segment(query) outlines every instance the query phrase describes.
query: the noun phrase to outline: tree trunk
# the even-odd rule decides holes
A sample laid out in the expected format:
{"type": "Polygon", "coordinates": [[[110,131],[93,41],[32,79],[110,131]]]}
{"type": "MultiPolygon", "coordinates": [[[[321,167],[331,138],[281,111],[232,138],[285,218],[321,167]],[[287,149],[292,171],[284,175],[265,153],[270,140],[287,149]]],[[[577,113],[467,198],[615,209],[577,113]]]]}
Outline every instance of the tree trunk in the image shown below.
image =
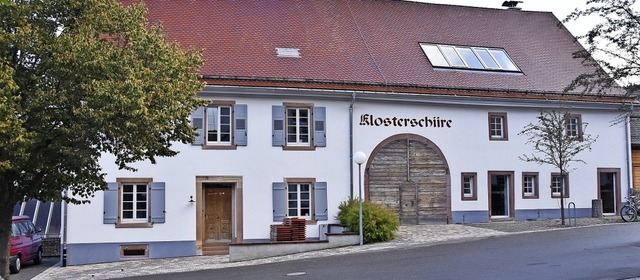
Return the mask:
{"type": "Polygon", "coordinates": [[[6,181],[0,180],[0,244],[4,244],[0,248],[0,279],[9,280],[9,268],[10,238],[12,218],[13,208],[16,202],[13,198],[12,191],[11,192],[12,186],[6,181]]]}
{"type": "Polygon", "coordinates": [[[565,216],[564,201],[565,191],[564,193],[565,187],[565,177],[564,172],[561,171],[561,188],[560,193],[561,211],[561,225],[565,226],[565,216]]]}

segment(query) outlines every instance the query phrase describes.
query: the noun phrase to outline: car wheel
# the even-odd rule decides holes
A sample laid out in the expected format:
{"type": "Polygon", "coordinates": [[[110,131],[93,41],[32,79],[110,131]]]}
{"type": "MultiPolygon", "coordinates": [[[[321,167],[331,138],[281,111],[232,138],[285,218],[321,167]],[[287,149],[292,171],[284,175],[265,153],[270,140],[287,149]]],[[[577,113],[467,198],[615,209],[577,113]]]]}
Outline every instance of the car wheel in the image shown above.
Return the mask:
{"type": "Polygon", "coordinates": [[[20,269],[21,269],[21,265],[20,256],[17,256],[13,262],[13,263],[10,264],[10,273],[15,274],[15,273],[19,273],[20,269]]]}
{"type": "Polygon", "coordinates": [[[36,264],[37,265],[42,263],[42,250],[43,249],[39,248],[36,256],[33,261],[35,265],[36,264]]]}

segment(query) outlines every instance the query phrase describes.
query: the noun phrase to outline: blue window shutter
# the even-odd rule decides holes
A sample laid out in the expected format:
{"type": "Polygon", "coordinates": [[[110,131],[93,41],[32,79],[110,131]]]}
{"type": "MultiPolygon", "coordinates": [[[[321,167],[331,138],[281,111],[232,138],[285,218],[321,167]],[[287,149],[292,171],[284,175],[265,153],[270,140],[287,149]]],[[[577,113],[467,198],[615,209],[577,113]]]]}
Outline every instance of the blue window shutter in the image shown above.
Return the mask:
{"type": "Polygon", "coordinates": [[[313,107],[313,111],[314,133],[314,145],[318,147],[326,147],[326,107],[313,107]]]}
{"type": "Polygon", "coordinates": [[[105,224],[116,224],[118,220],[118,183],[112,182],[108,182],[108,189],[104,190],[103,222],[105,224]]]}
{"type": "Polygon", "coordinates": [[[314,187],[314,202],[315,208],[314,206],[315,220],[318,221],[324,221],[328,220],[328,214],[327,191],[327,182],[315,182],[314,187]]]}
{"type": "Polygon", "coordinates": [[[203,145],[204,143],[204,107],[198,107],[194,112],[192,115],[192,125],[195,129],[197,135],[193,143],[191,144],[196,145],[203,145]]]}
{"type": "Polygon", "coordinates": [[[165,223],[165,182],[152,182],[150,188],[150,213],[151,211],[150,219],[151,223],[165,223]]]}
{"type": "Polygon", "coordinates": [[[236,104],[234,107],[234,144],[238,146],[247,146],[247,104],[236,104]]]}
{"type": "Polygon", "coordinates": [[[273,182],[272,187],[273,185],[273,222],[282,222],[286,215],[286,186],[284,182],[273,182]]]}
{"type": "Polygon", "coordinates": [[[284,106],[272,106],[272,146],[285,146],[285,119],[284,106]]]}

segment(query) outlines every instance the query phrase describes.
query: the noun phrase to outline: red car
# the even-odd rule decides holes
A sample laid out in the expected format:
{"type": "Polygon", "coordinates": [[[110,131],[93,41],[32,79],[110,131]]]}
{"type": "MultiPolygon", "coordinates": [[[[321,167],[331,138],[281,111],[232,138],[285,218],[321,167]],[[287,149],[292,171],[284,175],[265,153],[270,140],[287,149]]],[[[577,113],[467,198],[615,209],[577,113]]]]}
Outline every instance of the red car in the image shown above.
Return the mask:
{"type": "Polygon", "coordinates": [[[21,268],[21,264],[33,260],[34,264],[40,264],[42,261],[42,239],[39,233],[40,232],[31,221],[31,218],[27,216],[12,216],[12,223],[10,241],[10,273],[18,273],[21,268]]]}

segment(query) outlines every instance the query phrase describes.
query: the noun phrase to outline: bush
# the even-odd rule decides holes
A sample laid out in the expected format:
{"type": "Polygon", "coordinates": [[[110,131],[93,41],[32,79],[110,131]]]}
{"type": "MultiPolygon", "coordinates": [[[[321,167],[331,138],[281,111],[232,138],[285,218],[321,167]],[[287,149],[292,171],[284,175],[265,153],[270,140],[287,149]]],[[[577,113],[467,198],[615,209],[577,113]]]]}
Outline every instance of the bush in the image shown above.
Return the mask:
{"type": "MultiPolygon", "coordinates": [[[[383,206],[364,201],[362,209],[363,221],[363,235],[364,243],[371,243],[387,241],[393,239],[399,227],[399,221],[395,213],[383,206]]],[[[351,199],[340,203],[337,218],[342,224],[346,225],[352,230],[359,231],[359,208],[357,199],[351,199]]]]}

